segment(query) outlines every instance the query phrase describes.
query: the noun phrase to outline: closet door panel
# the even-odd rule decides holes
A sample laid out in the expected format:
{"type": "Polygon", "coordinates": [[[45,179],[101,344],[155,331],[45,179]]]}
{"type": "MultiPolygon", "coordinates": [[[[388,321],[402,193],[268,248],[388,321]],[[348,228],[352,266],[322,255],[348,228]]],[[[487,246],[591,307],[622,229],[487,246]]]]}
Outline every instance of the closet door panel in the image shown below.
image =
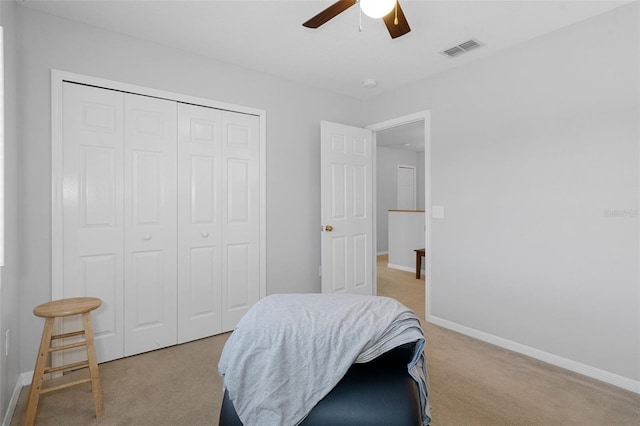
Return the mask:
{"type": "Polygon", "coordinates": [[[134,151],[132,154],[132,168],[131,172],[132,196],[132,223],[136,226],[140,227],[147,226],[160,226],[163,218],[162,191],[163,193],[163,157],[166,153],[158,152],[134,151]]]}
{"type": "Polygon", "coordinates": [[[164,295],[162,291],[162,276],[164,259],[162,251],[147,250],[142,252],[136,252],[132,253],[130,267],[132,268],[130,277],[133,281],[126,284],[131,288],[136,290],[135,300],[137,303],[134,307],[133,304],[129,305],[132,310],[130,314],[131,316],[135,315],[135,321],[132,317],[132,324],[135,324],[134,332],[143,332],[143,330],[149,328],[162,327],[163,323],[163,299],[164,295]]]}
{"type": "Polygon", "coordinates": [[[227,276],[227,282],[231,284],[227,286],[227,305],[228,309],[242,309],[246,307],[251,294],[249,278],[251,267],[250,263],[251,259],[250,252],[252,247],[248,244],[231,244],[227,246],[227,262],[226,266],[227,276]]]}
{"type": "Polygon", "coordinates": [[[222,244],[221,197],[222,174],[221,158],[222,146],[221,110],[185,104],[178,104],[178,288],[178,339],[180,343],[221,333],[221,294],[222,268],[221,260],[222,244]]]}
{"type": "MultiPolygon", "coordinates": [[[[123,314],[120,302],[122,298],[123,259],[122,172],[123,97],[121,93],[70,83],[63,83],[63,94],[62,129],[64,169],[62,178],[63,198],[63,297],[99,297],[104,304],[92,314],[98,360],[102,362],[123,357],[123,314]]],[[[53,360],[55,365],[78,361],[87,355],[80,349],[63,352],[53,360]]],[[[82,326],[78,318],[66,318],[62,324],[63,332],[75,331],[82,326]]],[[[67,339],[66,343],[72,343],[74,339],[67,339]]]]}
{"type": "Polygon", "coordinates": [[[177,311],[176,298],[177,294],[176,225],[176,161],[177,103],[170,101],[125,93],[124,176],[124,204],[125,288],[124,295],[125,317],[125,355],[127,356],[175,344],[177,340],[177,311]]]}
{"type": "Polygon", "coordinates": [[[259,117],[251,115],[224,111],[222,115],[223,167],[222,199],[225,206],[223,210],[223,236],[224,246],[223,251],[222,304],[223,316],[222,331],[231,331],[249,308],[259,300],[259,200],[259,117]]]}
{"type": "MultiPolygon", "coordinates": [[[[216,264],[219,253],[218,247],[191,247],[189,256],[190,264],[188,265],[190,270],[190,291],[186,294],[179,296],[189,300],[189,319],[193,321],[201,318],[208,317],[212,320],[212,315],[219,313],[219,290],[211,283],[215,283],[215,276],[217,271],[216,264]]],[[[210,330],[214,335],[217,331],[210,330]]],[[[210,320],[203,320],[208,323],[210,320]]]]}

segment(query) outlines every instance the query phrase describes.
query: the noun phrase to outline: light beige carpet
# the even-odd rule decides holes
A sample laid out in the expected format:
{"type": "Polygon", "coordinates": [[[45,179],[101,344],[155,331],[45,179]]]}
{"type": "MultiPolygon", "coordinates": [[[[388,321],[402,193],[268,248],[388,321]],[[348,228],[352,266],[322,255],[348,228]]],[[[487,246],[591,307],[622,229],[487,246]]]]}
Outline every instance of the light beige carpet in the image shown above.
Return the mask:
{"type": "MultiPolygon", "coordinates": [[[[427,344],[426,352],[430,382],[430,399],[434,426],[497,425],[613,425],[640,426],[640,396],[603,383],[572,373],[423,322],[427,344]]],[[[105,406],[105,416],[95,419],[89,385],[42,396],[35,424],[45,425],[217,425],[222,395],[222,381],[217,374],[217,364],[228,333],[201,340],[111,362],[100,364],[105,406]]],[[[395,297],[424,319],[424,278],[418,281],[413,273],[386,269],[386,255],[378,259],[378,294],[395,297]]],[[[24,387],[10,425],[22,425],[29,387],[24,387]]],[[[84,372],[76,372],[65,376],[64,380],[84,372]]]]}

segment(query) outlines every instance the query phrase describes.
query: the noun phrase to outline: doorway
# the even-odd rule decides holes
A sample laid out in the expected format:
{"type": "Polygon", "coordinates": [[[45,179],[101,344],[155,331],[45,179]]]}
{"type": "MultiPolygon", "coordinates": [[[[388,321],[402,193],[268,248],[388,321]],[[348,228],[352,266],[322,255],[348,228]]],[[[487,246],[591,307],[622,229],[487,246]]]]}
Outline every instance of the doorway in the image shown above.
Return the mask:
{"type": "MultiPolygon", "coordinates": [[[[377,225],[386,223],[389,202],[382,199],[379,193],[379,186],[389,186],[382,182],[378,186],[378,155],[383,155],[388,147],[405,150],[412,150],[418,157],[422,153],[420,160],[424,174],[419,173],[416,185],[417,190],[416,199],[418,208],[423,207],[425,211],[424,218],[424,238],[426,254],[423,264],[425,268],[424,295],[424,304],[420,304],[425,310],[413,308],[421,318],[425,318],[430,312],[430,286],[431,270],[431,215],[428,208],[431,204],[431,161],[430,138],[430,111],[423,111],[378,123],[366,127],[374,132],[374,140],[373,146],[374,152],[374,221],[376,225],[374,229],[374,234],[376,261],[377,266],[374,270],[375,293],[379,295],[378,286],[378,268],[387,265],[378,265],[377,256],[388,254],[388,250],[380,250],[378,242],[385,239],[381,233],[388,232],[388,228],[377,225]],[[384,150],[380,148],[379,141],[383,142],[384,150]]],[[[395,296],[402,302],[406,294],[380,294],[384,295],[395,296]]],[[[395,189],[390,198],[397,200],[395,189]]],[[[391,182],[391,186],[397,189],[397,182],[391,182]]],[[[382,292],[394,291],[391,287],[382,292]]],[[[413,280],[418,281],[413,276],[413,280]]]]}

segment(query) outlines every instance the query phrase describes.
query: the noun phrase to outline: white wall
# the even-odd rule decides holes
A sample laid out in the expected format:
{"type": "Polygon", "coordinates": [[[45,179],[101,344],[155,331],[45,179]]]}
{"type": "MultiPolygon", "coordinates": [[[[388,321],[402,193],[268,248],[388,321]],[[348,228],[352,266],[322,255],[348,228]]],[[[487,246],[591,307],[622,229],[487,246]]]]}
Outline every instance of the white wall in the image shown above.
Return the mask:
{"type": "Polygon", "coordinates": [[[223,64],[203,57],[58,18],[19,6],[18,15],[21,83],[20,128],[24,130],[21,136],[20,169],[21,217],[20,230],[23,260],[21,291],[22,322],[21,331],[22,371],[30,371],[43,324],[30,313],[34,306],[50,299],[51,281],[50,277],[51,261],[50,72],[51,68],[263,109],[267,111],[267,292],[319,292],[321,287],[318,272],[320,261],[320,234],[317,226],[320,221],[320,173],[319,166],[320,120],[330,120],[361,126],[362,106],[360,101],[295,84],[263,74],[223,64]]]}
{"type": "MultiPolygon", "coordinates": [[[[377,202],[376,211],[377,253],[388,252],[388,209],[397,209],[397,169],[398,165],[406,165],[418,167],[418,157],[422,155],[412,151],[382,147],[377,147],[376,152],[376,192],[377,202]]],[[[420,172],[416,169],[416,178],[420,177],[420,172]]],[[[424,185],[422,189],[424,194],[424,185]]]]}
{"type": "Polygon", "coordinates": [[[18,202],[18,170],[17,89],[16,57],[17,53],[16,44],[16,4],[12,1],[0,1],[0,24],[3,28],[4,35],[5,111],[5,153],[5,266],[1,268],[0,281],[1,285],[0,294],[0,419],[4,419],[21,371],[20,362],[19,341],[20,337],[19,322],[20,314],[18,273],[19,275],[18,202]],[[9,330],[9,354],[5,357],[5,337],[9,330]]]}
{"type": "Polygon", "coordinates": [[[389,219],[389,253],[387,266],[391,268],[403,270],[415,273],[417,256],[415,250],[420,249],[425,247],[425,235],[424,231],[425,219],[425,212],[390,211],[388,215],[389,219]]]}
{"type": "Polygon", "coordinates": [[[431,320],[524,348],[558,361],[567,359],[573,367],[589,366],[591,373],[604,371],[609,379],[640,389],[639,199],[639,61],[638,2],[524,43],[518,47],[375,98],[365,105],[367,122],[377,122],[429,108],[432,113],[432,204],[445,206],[445,219],[432,221],[432,244],[431,320]]]}

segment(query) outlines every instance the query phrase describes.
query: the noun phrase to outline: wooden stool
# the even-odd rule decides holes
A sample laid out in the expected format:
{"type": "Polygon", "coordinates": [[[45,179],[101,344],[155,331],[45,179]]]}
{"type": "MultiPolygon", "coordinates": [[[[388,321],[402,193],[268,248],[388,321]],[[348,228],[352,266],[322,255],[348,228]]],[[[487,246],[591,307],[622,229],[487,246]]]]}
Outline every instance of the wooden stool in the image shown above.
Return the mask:
{"type": "Polygon", "coordinates": [[[39,305],[32,312],[37,316],[45,318],[45,323],[39,351],[35,366],[26,412],[25,425],[33,425],[36,415],[40,395],[47,393],[90,382],[95,405],[96,417],[100,416],[104,413],[102,394],[94,342],[93,331],[90,312],[98,307],[103,303],[100,299],[92,297],[79,297],[53,301],[39,305]],[[91,377],[63,384],[42,389],[43,379],[44,374],[50,373],[87,366],[91,377]],[[45,368],[49,353],[79,347],[86,346],[87,360],[57,367],[45,368]],[[82,314],[83,330],[57,335],[52,335],[55,318],[82,314]],[[84,335],[84,341],[60,346],[51,347],[52,340],[74,337],[84,335]]]}

